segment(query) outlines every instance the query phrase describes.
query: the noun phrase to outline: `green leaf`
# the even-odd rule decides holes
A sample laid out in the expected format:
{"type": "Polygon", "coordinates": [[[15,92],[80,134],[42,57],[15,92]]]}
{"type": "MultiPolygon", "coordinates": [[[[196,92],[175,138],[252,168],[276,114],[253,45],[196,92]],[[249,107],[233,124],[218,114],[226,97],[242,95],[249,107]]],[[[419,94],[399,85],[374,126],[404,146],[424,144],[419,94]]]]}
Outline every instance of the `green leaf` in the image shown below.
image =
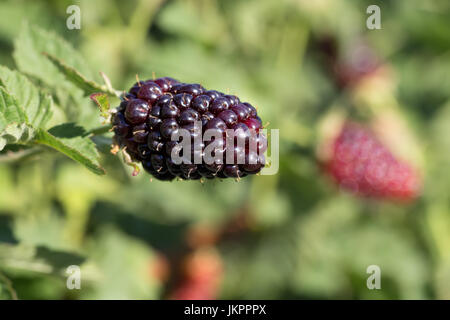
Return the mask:
{"type": "Polygon", "coordinates": [[[11,123],[6,126],[0,133],[0,151],[4,149],[7,144],[15,144],[20,143],[18,144],[26,143],[30,142],[33,138],[35,133],[34,129],[28,125],[24,123],[19,124],[15,123],[11,123]]]}
{"type": "Polygon", "coordinates": [[[95,145],[90,138],[86,136],[86,132],[84,128],[71,123],[64,123],[66,124],[59,125],[52,128],[48,131],[43,130],[39,130],[36,132],[36,136],[34,140],[36,143],[48,146],[64,154],[74,160],[87,167],[91,171],[97,174],[102,175],[106,173],[99,163],[99,155],[95,146],[95,145]]]}
{"type": "Polygon", "coordinates": [[[50,59],[53,63],[66,77],[70,81],[79,88],[82,89],[85,95],[89,95],[98,92],[105,92],[116,97],[117,93],[113,88],[109,88],[105,85],[101,85],[93,81],[88,79],[78,71],[72,67],[66,64],[63,60],[59,59],[51,54],[45,52],[44,55],[50,59]]]}
{"type": "Polygon", "coordinates": [[[1,84],[6,86],[18,96],[20,100],[18,100],[4,88],[0,86],[0,152],[7,144],[16,143],[28,143],[32,142],[49,146],[63,153],[74,160],[84,165],[93,172],[97,174],[105,174],[98,161],[99,156],[94,143],[88,138],[84,128],[70,123],[57,126],[47,131],[40,127],[48,121],[52,101],[51,97],[42,93],[35,87],[23,76],[6,68],[0,68],[0,80],[1,84]],[[31,124],[29,119],[32,119],[31,124]]]}
{"type": "Polygon", "coordinates": [[[34,135],[34,131],[32,127],[27,124],[27,117],[24,111],[20,106],[16,99],[11,95],[2,87],[0,87],[0,152],[7,144],[14,143],[25,143],[30,141],[34,135]]]}
{"type": "Polygon", "coordinates": [[[68,251],[62,251],[42,246],[18,245],[0,244],[0,263],[5,269],[26,272],[33,272],[65,276],[65,271],[68,266],[73,265],[80,265],[85,262],[86,258],[76,253],[68,251]]]}
{"type": "Polygon", "coordinates": [[[82,299],[152,299],[157,297],[159,284],[148,271],[149,266],[155,257],[153,252],[146,243],[123,233],[112,227],[108,227],[99,231],[99,236],[96,240],[97,249],[90,254],[92,261],[102,272],[101,276],[92,291],[87,290],[82,293],[82,299]]]}
{"type": "Polygon", "coordinates": [[[103,118],[108,119],[109,117],[110,104],[108,98],[107,94],[103,93],[95,93],[90,95],[90,99],[94,101],[100,109],[101,115],[103,118]]]}
{"type": "Polygon", "coordinates": [[[23,123],[27,121],[26,115],[24,111],[20,106],[16,99],[11,95],[2,87],[0,87],[0,132],[6,128],[9,124],[14,123],[23,123]]]}
{"type": "Polygon", "coordinates": [[[34,76],[43,81],[50,86],[59,87],[66,82],[65,76],[61,74],[57,67],[42,53],[45,52],[59,59],[63,59],[66,65],[71,67],[77,70],[87,78],[93,78],[90,70],[81,56],[69,43],[55,34],[44,30],[36,26],[31,27],[26,22],[22,28],[19,36],[15,42],[14,58],[19,70],[34,76]]]}
{"type": "Polygon", "coordinates": [[[13,71],[0,65],[0,83],[17,101],[17,102],[23,109],[28,119],[29,123],[35,127],[44,127],[52,115],[51,109],[52,105],[52,100],[50,96],[42,92],[28,80],[28,78],[16,71],[13,71]]]}

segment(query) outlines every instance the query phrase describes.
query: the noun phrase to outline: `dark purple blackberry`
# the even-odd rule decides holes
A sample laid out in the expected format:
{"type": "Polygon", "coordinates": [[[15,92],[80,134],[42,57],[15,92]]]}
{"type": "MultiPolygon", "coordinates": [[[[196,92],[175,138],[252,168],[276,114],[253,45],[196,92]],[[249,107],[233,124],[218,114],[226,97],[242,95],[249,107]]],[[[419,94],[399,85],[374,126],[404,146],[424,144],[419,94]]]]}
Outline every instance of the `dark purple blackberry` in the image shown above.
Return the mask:
{"type": "Polygon", "coordinates": [[[138,148],[138,153],[140,157],[140,158],[145,159],[149,159],[151,155],[151,150],[144,144],[139,144],[137,150],[138,148]]]}
{"type": "Polygon", "coordinates": [[[164,143],[163,143],[160,131],[156,130],[158,131],[151,131],[148,136],[147,145],[146,145],[149,149],[153,151],[158,152],[162,151],[164,147],[164,143]]]}
{"type": "Polygon", "coordinates": [[[220,97],[213,100],[210,107],[210,111],[214,114],[218,114],[223,111],[227,109],[230,105],[231,104],[229,99],[225,97],[220,97]]]}
{"type": "Polygon", "coordinates": [[[132,136],[133,134],[133,140],[138,143],[144,143],[147,141],[147,137],[149,132],[146,123],[142,123],[133,127],[132,136]]]}
{"type": "Polygon", "coordinates": [[[140,88],[142,85],[142,84],[140,81],[139,83],[135,83],[131,88],[130,87],[129,94],[135,97],[137,97],[138,92],[140,88]]]}
{"type": "Polygon", "coordinates": [[[196,110],[189,108],[184,110],[183,110],[178,118],[178,122],[183,125],[191,124],[200,119],[200,114],[196,110]]]}
{"type": "Polygon", "coordinates": [[[212,119],[214,118],[214,116],[211,112],[207,111],[205,112],[201,115],[202,126],[205,127],[208,122],[212,119]]]}
{"type": "Polygon", "coordinates": [[[258,131],[262,128],[262,124],[260,120],[256,118],[250,118],[242,122],[250,129],[252,129],[258,131]]]}
{"type": "Polygon", "coordinates": [[[175,94],[173,99],[175,103],[179,108],[184,109],[190,107],[193,97],[191,94],[187,93],[177,93],[179,94],[175,94]]]}
{"type": "Polygon", "coordinates": [[[160,132],[162,136],[168,140],[170,140],[172,135],[178,132],[179,128],[178,122],[174,119],[173,118],[169,118],[163,120],[160,127],[160,132]]]}
{"type": "Polygon", "coordinates": [[[187,93],[193,96],[197,96],[203,93],[204,92],[204,88],[201,85],[197,84],[183,84],[180,89],[180,93],[181,92],[187,93]]]}
{"type": "Polygon", "coordinates": [[[201,113],[207,112],[209,108],[210,102],[214,99],[207,95],[201,95],[196,97],[195,97],[192,102],[192,108],[196,110],[201,113]]]}
{"type": "Polygon", "coordinates": [[[242,165],[242,167],[243,171],[249,173],[258,172],[260,169],[261,165],[265,165],[265,159],[263,154],[259,155],[255,153],[250,153],[246,155],[245,164],[242,165]]]}
{"type": "Polygon", "coordinates": [[[152,82],[145,82],[140,88],[137,94],[138,98],[146,100],[151,103],[153,103],[163,94],[162,90],[156,83],[152,82]]]}
{"type": "Polygon", "coordinates": [[[239,104],[240,103],[240,99],[237,96],[233,95],[225,95],[224,97],[228,99],[230,103],[230,106],[235,106],[239,104]]]}
{"type": "Polygon", "coordinates": [[[257,116],[257,110],[250,104],[246,102],[242,103],[242,105],[246,108],[248,113],[248,117],[252,117],[252,118],[257,116]]]}
{"type": "Polygon", "coordinates": [[[219,130],[223,132],[227,129],[227,126],[225,122],[221,119],[217,117],[212,119],[206,124],[205,129],[219,130]]]}
{"type": "Polygon", "coordinates": [[[130,131],[130,125],[126,122],[125,117],[123,113],[117,113],[113,119],[112,123],[113,125],[114,133],[118,136],[122,137],[126,137],[130,131]]]}
{"type": "Polygon", "coordinates": [[[242,178],[249,174],[257,174],[265,164],[264,152],[267,148],[267,138],[259,132],[262,127],[262,122],[253,106],[240,100],[237,96],[225,94],[215,90],[207,90],[199,84],[181,83],[172,78],[165,77],[152,80],[140,81],[132,86],[129,91],[123,95],[124,99],[116,110],[112,122],[115,135],[114,141],[130,155],[132,161],[141,162],[144,170],[159,180],[170,181],[177,177],[189,180],[223,178],[242,178]],[[186,149],[186,142],[190,142],[190,149],[186,149]]]}
{"type": "Polygon", "coordinates": [[[134,125],[144,123],[147,119],[150,108],[150,105],[145,100],[139,99],[134,99],[129,101],[126,108],[124,113],[125,117],[129,124],[134,125]]]}
{"type": "Polygon", "coordinates": [[[225,176],[232,178],[238,178],[242,176],[243,176],[244,173],[241,171],[238,165],[225,165],[223,172],[224,172],[225,176]]]}
{"type": "Polygon", "coordinates": [[[161,108],[160,113],[160,117],[163,119],[170,118],[174,118],[178,117],[180,113],[180,109],[177,106],[173,101],[172,101],[165,103],[161,108]]]}
{"type": "Polygon", "coordinates": [[[212,98],[212,99],[216,99],[224,95],[224,94],[218,91],[214,90],[208,90],[210,91],[206,91],[205,94],[206,95],[212,98]]]}
{"type": "Polygon", "coordinates": [[[238,104],[238,105],[232,107],[231,110],[238,116],[238,120],[241,121],[245,120],[250,116],[250,112],[248,107],[246,105],[242,104],[238,104]]]}
{"type": "Polygon", "coordinates": [[[231,127],[237,123],[238,119],[237,115],[231,110],[225,110],[218,114],[218,118],[219,118],[224,121],[227,126],[231,128],[231,127]]]}

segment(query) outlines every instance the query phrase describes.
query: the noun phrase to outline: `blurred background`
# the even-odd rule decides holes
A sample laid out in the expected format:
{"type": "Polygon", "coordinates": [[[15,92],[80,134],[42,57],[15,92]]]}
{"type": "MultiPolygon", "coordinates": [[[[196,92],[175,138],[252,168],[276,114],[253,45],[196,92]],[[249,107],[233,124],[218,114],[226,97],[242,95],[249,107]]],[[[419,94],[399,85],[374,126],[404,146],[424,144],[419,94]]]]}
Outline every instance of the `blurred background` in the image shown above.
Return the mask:
{"type": "MultiPolygon", "coordinates": [[[[87,62],[86,71],[97,80],[99,70],[109,75],[115,89],[126,90],[139,79],[167,76],[234,94],[258,107],[259,116],[273,128],[280,128],[280,166],[278,174],[227,181],[151,182],[147,174],[131,177],[131,169],[108,153],[107,137],[95,140],[103,152],[102,161],[108,175],[97,176],[64,156],[46,152],[30,159],[0,158],[0,298],[8,299],[256,299],[450,299],[450,39],[449,0],[346,1],[342,0],[264,0],[26,1],[0,1],[0,63],[27,73],[27,63],[17,64],[20,48],[13,49],[24,23],[47,30],[68,41],[87,62]],[[420,198],[407,204],[356,197],[337,188],[321,168],[317,151],[327,119],[334,114],[354,115],[370,122],[388,113],[395,129],[403,133],[391,136],[406,159],[421,169],[424,186],[420,198]],[[74,3],[81,8],[81,30],[66,29],[66,8],[74,3]],[[81,290],[66,289],[66,268],[70,265],[81,266],[81,290]],[[372,3],[381,7],[381,30],[366,29],[367,9],[372,3]],[[367,266],[378,265],[382,271],[381,290],[367,290],[367,266]]],[[[66,111],[66,118],[90,129],[99,125],[99,114],[93,103],[66,81],[46,81],[58,105],[66,111]]],[[[37,82],[44,80],[32,74],[37,82]]]]}

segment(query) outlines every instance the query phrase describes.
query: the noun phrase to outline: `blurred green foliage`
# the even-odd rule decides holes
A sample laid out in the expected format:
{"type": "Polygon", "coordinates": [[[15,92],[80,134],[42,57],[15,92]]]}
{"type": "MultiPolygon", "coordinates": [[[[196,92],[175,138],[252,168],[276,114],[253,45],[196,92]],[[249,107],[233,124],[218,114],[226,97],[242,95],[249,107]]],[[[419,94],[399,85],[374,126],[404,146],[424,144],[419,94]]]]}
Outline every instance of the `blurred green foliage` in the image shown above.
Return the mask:
{"type": "Polygon", "coordinates": [[[445,0],[352,1],[336,0],[269,0],[29,1],[0,2],[0,62],[12,69],[19,68],[38,82],[49,86],[62,112],[57,110],[53,125],[62,119],[79,123],[88,129],[99,126],[99,114],[93,103],[51,66],[36,73],[30,72],[35,61],[24,58],[29,50],[23,43],[47,50],[45,39],[33,44],[21,40],[21,29],[37,26],[70,42],[75,49],[66,54],[84,73],[97,80],[99,71],[107,73],[116,89],[127,89],[135,82],[136,73],[141,79],[168,76],[235,94],[257,106],[262,120],[270,122],[270,128],[280,128],[280,169],[278,175],[247,178],[240,181],[152,183],[146,174],[131,178],[131,170],[110,154],[101,137],[95,141],[104,152],[102,161],[106,176],[96,176],[75,162],[52,152],[16,160],[0,155],[0,297],[28,299],[158,299],[166,297],[165,283],[151,272],[158,255],[177,256],[186,248],[186,233],[190,225],[205,224],[218,228],[243,212],[251,217],[252,225],[243,236],[216,244],[226,266],[219,298],[245,298],[450,299],[450,57],[450,3],[445,0]],[[336,189],[321,172],[314,159],[319,123],[332,106],[346,104],[343,92],[336,87],[313,44],[316,38],[332,34],[344,49],[356,38],[364,38],[393,71],[396,78],[395,98],[401,115],[413,130],[425,159],[423,196],[413,204],[403,205],[356,198],[336,189]],[[365,25],[366,9],[370,3],[381,6],[382,30],[368,31],[365,25]],[[72,264],[82,265],[82,290],[66,289],[66,267],[72,264]],[[67,30],[65,9],[72,4],[80,5],[82,15],[81,30],[67,30]],[[373,264],[380,266],[382,273],[382,290],[368,290],[366,268],[373,264]],[[87,66],[78,61],[78,55],[86,60],[87,66]]]}

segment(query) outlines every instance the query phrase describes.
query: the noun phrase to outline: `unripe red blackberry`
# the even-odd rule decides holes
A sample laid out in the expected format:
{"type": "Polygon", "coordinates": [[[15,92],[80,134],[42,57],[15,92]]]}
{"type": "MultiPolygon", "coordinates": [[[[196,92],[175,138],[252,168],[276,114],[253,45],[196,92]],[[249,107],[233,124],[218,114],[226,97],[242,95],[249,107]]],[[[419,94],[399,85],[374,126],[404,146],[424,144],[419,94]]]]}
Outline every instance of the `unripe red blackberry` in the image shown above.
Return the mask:
{"type": "Polygon", "coordinates": [[[225,178],[239,178],[260,172],[265,163],[264,152],[267,148],[267,139],[260,131],[262,124],[255,108],[247,102],[242,103],[237,96],[225,94],[215,90],[207,90],[198,84],[181,83],[171,77],[136,82],[124,96],[124,100],[116,110],[112,120],[115,135],[114,140],[121,147],[125,149],[133,161],[142,163],[143,168],[154,177],[161,180],[171,180],[177,177],[190,180],[203,178],[212,179],[216,177],[225,178]],[[177,139],[176,134],[186,135],[191,141],[191,150],[183,150],[179,153],[184,137],[177,139]],[[175,151],[185,161],[181,163],[172,157],[175,151]],[[210,137],[206,134],[208,130],[213,133],[210,137]],[[235,139],[227,139],[232,133],[235,139]]]}
{"type": "Polygon", "coordinates": [[[169,298],[175,300],[210,300],[217,299],[219,292],[219,288],[221,284],[224,273],[223,262],[221,257],[215,249],[206,247],[204,248],[198,249],[186,256],[182,264],[180,282],[176,284],[174,290],[170,293],[169,298]]]}
{"type": "Polygon", "coordinates": [[[347,121],[344,125],[332,145],[330,157],[326,164],[326,168],[340,186],[358,195],[381,198],[406,201],[415,199],[419,195],[421,186],[421,180],[417,172],[408,164],[397,159],[376,137],[369,129],[357,123],[347,121]]]}

